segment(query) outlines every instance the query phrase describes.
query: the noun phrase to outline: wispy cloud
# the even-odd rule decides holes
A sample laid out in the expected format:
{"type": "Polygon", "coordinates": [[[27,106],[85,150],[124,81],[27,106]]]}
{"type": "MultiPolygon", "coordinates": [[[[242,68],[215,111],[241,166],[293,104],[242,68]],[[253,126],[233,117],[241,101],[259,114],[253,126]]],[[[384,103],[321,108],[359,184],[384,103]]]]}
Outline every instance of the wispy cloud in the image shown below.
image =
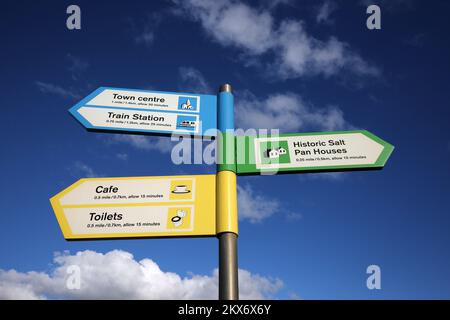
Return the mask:
{"type": "Polygon", "coordinates": [[[161,12],[154,12],[147,15],[144,21],[138,21],[135,19],[128,19],[131,26],[132,32],[134,35],[134,39],[136,43],[149,47],[153,44],[156,37],[156,32],[158,27],[162,20],[161,12]]]}
{"type": "Polygon", "coordinates": [[[170,153],[173,147],[173,143],[170,137],[155,137],[139,135],[113,134],[115,135],[111,135],[106,139],[107,143],[124,143],[129,145],[139,150],[144,150],[148,151],[152,150],[154,151],[158,151],[162,153],[170,153]]]}
{"type": "Polygon", "coordinates": [[[117,153],[116,156],[119,160],[126,161],[127,161],[129,157],[128,154],[124,153],[117,153]]]}
{"type": "Polygon", "coordinates": [[[278,199],[256,191],[250,184],[246,184],[242,185],[240,183],[237,187],[238,199],[238,204],[239,220],[247,220],[252,223],[259,223],[275,214],[282,212],[280,211],[286,212],[285,219],[292,221],[301,219],[302,215],[296,212],[292,212],[285,208],[278,199]]]}
{"type": "MultiPolygon", "coordinates": [[[[354,128],[344,117],[344,112],[337,106],[331,105],[321,108],[313,105],[307,102],[300,96],[291,92],[281,93],[275,93],[263,98],[257,97],[250,91],[236,92],[235,117],[237,128],[246,129],[279,129],[283,131],[310,130],[314,131],[323,130],[328,131],[350,129],[354,128]]],[[[184,75],[185,81],[180,81],[180,88],[183,88],[183,83],[187,82],[185,88],[194,92],[205,92],[201,89],[208,90],[212,90],[208,82],[200,71],[191,67],[181,67],[179,73],[184,75]]]]}
{"type": "Polygon", "coordinates": [[[426,35],[425,33],[418,33],[408,38],[404,41],[405,44],[414,47],[418,47],[416,48],[422,47],[425,45],[426,35]]]}
{"type": "Polygon", "coordinates": [[[89,66],[89,64],[85,61],[80,58],[75,56],[71,54],[67,54],[67,58],[69,62],[68,69],[68,70],[71,74],[72,80],[79,80],[82,74],[86,71],[89,66]]]}
{"type": "Polygon", "coordinates": [[[77,81],[81,80],[83,73],[87,70],[89,66],[88,62],[85,61],[80,58],[75,56],[71,54],[66,54],[67,65],[66,70],[70,75],[71,81],[73,85],[68,87],[64,87],[58,84],[40,81],[35,81],[35,84],[40,91],[45,94],[49,94],[59,96],[63,98],[77,100],[82,97],[80,87],[77,81]]]}
{"type": "Polygon", "coordinates": [[[151,30],[144,30],[144,31],[135,37],[135,39],[136,43],[141,44],[145,44],[143,45],[149,46],[153,43],[155,36],[153,31],[151,30]]]}
{"type": "Polygon", "coordinates": [[[350,45],[337,39],[336,37],[331,37],[325,41],[319,40],[309,35],[301,22],[293,21],[283,21],[280,26],[278,39],[279,45],[276,56],[277,63],[273,66],[279,70],[279,75],[283,78],[294,78],[304,76],[322,75],[325,77],[335,76],[341,72],[348,72],[357,76],[379,76],[380,70],[376,67],[370,64],[357,54],[350,49],[350,45]]]}
{"type": "Polygon", "coordinates": [[[337,9],[337,3],[333,1],[329,0],[325,0],[318,8],[316,18],[316,22],[318,23],[331,24],[335,21],[331,18],[332,13],[337,9]]]}
{"type": "Polygon", "coordinates": [[[286,215],[286,219],[289,221],[295,221],[299,220],[303,218],[303,215],[300,213],[294,212],[290,212],[286,215]]]}
{"type": "Polygon", "coordinates": [[[247,184],[242,186],[240,185],[237,186],[238,198],[238,205],[239,219],[244,220],[248,220],[252,223],[257,223],[261,221],[270,217],[279,211],[281,206],[278,200],[273,198],[272,199],[255,192],[251,186],[247,184]]]}
{"type": "Polygon", "coordinates": [[[181,91],[188,91],[198,93],[205,93],[210,94],[214,92],[211,87],[206,80],[202,73],[198,70],[192,67],[179,67],[179,87],[181,91]]]}
{"type": "Polygon", "coordinates": [[[291,93],[273,94],[263,99],[255,97],[252,93],[248,92],[238,95],[236,102],[236,120],[238,127],[246,129],[250,128],[261,129],[279,129],[284,131],[313,130],[313,131],[320,130],[330,131],[351,128],[352,126],[345,120],[343,111],[338,106],[330,106],[323,108],[319,108],[305,102],[301,96],[291,93]]]}
{"type": "Polygon", "coordinates": [[[292,300],[303,300],[297,293],[293,292],[289,294],[289,299],[292,300]]]}
{"type": "MultiPolygon", "coordinates": [[[[135,260],[132,254],[126,251],[114,250],[104,254],[93,251],[82,251],[72,255],[67,252],[55,255],[51,272],[40,272],[36,271],[20,272],[13,270],[0,270],[0,299],[217,299],[218,293],[218,270],[214,270],[211,275],[204,275],[190,274],[186,277],[170,271],[163,271],[155,261],[147,258],[139,261],[135,260]],[[81,284],[80,289],[68,289],[67,285],[68,275],[67,271],[70,266],[79,267],[81,284]]],[[[283,287],[283,283],[280,279],[261,276],[240,268],[239,275],[240,299],[263,299],[272,298],[283,287]]]]}
{"type": "Polygon", "coordinates": [[[35,84],[42,93],[46,94],[50,94],[59,96],[63,98],[77,99],[81,99],[81,95],[73,90],[74,89],[66,89],[60,86],[53,84],[39,81],[35,81],[35,84]]]}
{"type": "Polygon", "coordinates": [[[317,39],[307,32],[305,25],[302,21],[286,19],[277,22],[271,11],[252,7],[240,1],[210,0],[200,1],[193,0],[187,1],[172,0],[182,9],[181,13],[200,22],[205,33],[212,39],[223,46],[228,46],[237,48],[251,60],[257,57],[272,57],[272,62],[266,65],[272,75],[282,79],[295,78],[314,75],[321,75],[328,77],[345,72],[360,76],[376,76],[380,75],[380,70],[363,59],[360,55],[353,51],[347,43],[341,41],[335,37],[331,37],[326,40],[317,39]]]}
{"type": "Polygon", "coordinates": [[[75,176],[88,177],[88,178],[95,177],[99,177],[104,176],[94,171],[94,169],[89,166],[81,161],[76,161],[68,168],[71,173],[75,176]]]}

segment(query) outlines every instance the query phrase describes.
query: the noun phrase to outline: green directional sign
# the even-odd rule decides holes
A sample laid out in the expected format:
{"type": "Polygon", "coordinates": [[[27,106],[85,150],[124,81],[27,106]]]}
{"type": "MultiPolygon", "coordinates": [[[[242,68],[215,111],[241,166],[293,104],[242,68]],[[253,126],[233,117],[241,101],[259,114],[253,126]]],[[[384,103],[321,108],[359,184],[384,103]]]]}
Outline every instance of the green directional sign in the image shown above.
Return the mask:
{"type": "Polygon", "coordinates": [[[382,169],[395,147],[371,133],[365,130],[350,131],[324,132],[288,134],[273,136],[236,136],[236,151],[237,173],[242,175],[249,174],[257,174],[267,172],[294,173],[298,172],[359,170],[382,169]]]}

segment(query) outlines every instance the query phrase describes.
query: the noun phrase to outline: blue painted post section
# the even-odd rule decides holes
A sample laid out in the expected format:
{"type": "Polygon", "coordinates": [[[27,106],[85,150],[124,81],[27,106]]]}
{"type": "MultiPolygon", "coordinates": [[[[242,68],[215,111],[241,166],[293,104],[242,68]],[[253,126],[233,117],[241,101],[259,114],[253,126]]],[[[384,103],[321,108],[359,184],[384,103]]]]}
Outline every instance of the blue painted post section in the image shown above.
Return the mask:
{"type": "Polygon", "coordinates": [[[220,91],[218,95],[217,126],[218,130],[219,130],[217,139],[218,139],[217,157],[218,161],[217,171],[221,171],[226,170],[236,172],[236,167],[234,127],[234,98],[231,90],[232,90],[230,85],[224,85],[220,88],[227,91],[220,91]]]}
{"type": "Polygon", "coordinates": [[[221,132],[225,132],[228,128],[234,130],[234,98],[232,92],[223,91],[219,92],[218,99],[218,128],[221,132]]]}

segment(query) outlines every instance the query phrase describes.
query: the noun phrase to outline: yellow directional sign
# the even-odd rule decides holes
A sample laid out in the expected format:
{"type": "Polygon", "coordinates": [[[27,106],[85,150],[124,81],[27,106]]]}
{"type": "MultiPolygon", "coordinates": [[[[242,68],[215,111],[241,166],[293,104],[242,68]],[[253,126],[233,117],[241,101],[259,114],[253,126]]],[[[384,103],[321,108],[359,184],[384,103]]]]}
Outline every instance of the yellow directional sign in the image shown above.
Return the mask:
{"type": "Polygon", "coordinates": [[[215,175],[190,175],[183,176],[130,177],[124,178],[85,178],[78,181],[50,199],[53,208],[64,236],[67,240],[115,238],[166,237],[195,236],[216,236],[215,191],[215,175]]]}

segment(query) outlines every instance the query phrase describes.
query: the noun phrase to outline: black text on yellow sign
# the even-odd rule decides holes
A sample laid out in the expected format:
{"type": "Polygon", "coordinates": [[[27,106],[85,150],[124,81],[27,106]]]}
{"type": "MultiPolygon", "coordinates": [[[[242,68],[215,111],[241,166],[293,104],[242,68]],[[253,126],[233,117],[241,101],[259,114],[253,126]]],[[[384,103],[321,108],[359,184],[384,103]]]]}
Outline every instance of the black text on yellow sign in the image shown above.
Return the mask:
{"type": "Polygon", "coordinates": [[[81,179],[50,199],[53,208],[64,236],[67,240],[88,239],[165,237],[202,236],[216,236],[215,191],[216,175],[192,175],[185,176],[130,177],[124,178],[89,178],[81,179]]]}

